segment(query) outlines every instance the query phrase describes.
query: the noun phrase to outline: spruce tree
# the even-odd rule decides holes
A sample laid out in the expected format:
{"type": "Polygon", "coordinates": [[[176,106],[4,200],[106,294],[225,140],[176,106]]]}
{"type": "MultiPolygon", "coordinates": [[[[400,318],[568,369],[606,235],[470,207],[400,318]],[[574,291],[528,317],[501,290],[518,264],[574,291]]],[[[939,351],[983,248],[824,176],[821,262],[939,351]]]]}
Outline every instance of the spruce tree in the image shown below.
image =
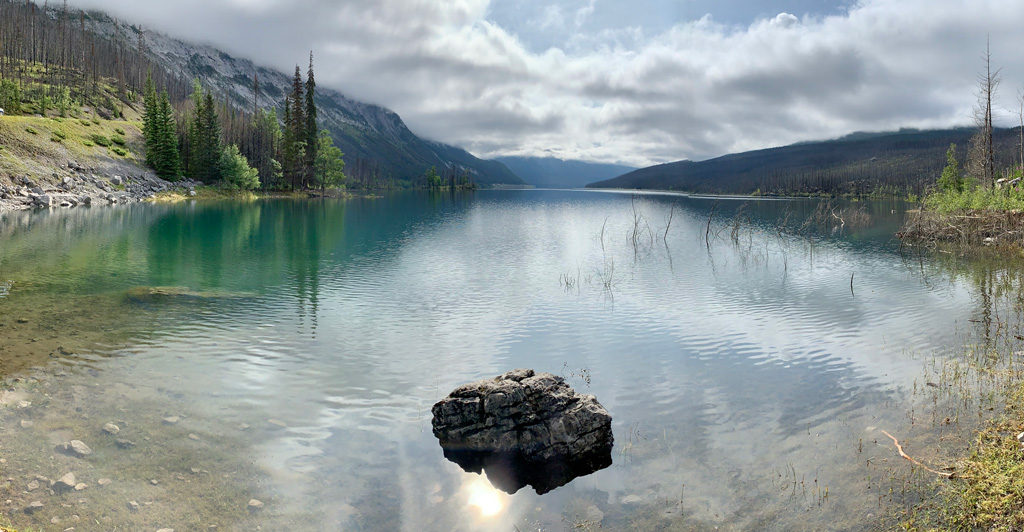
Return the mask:
{"type": "Polygon", "coordinates": [[[305,164],[306,166],[304,174],[310,181],[314,180],[314,169],[316,162],[318,149],[320,143],[317,122],[317,110],[315,102],[315,98],[316,86],[313,67],[313,54],[311,50],[309,68],[307,75],[305,102],[305,129],[303,137],[306,143],[306,157],[305,164]]]}
{"type": "Polygon", "coordinates": [[[168,94],[166,90],[160,96],[154,118],[153,130],[154,140],[154,149],[152,150],[154,169],[159,176],[166,179],[175,180],[180,176],[180,161],[177,142],[176,125],[168,94]]]}
{"type": "Polygon", "coordinates": [[[146,149],[146,160],[148,165],[155,166],[155,161],[154,154],[155,154],[157,117],[160,101],[151,74],[149,74],[145,83],[144,96],[143,127],[143,133],[146,149]]]}
{"type": "Polygon", "coordinates": [[[203,96],[197,100],[201,102],[196,111],[190,133],[193,138],[191,151],[192,155],[191,162],[193,177],[209,184],[215,183],[221,179],[221,161],[222,149],[220,124],[212,94],[205,90],[203,96]]]}
{"type": "Polygon", "coordinates": [[[305,115],[305,91],[300,69],[296,64],[292,93],[290,97],[291,104],[290,121],[286,126],[290,131],[292,141],[291,156],[288,161],[289,167],[288,171],[292,184],[292,189],[302,189],[306,183],[305,173],[306,161],[306,129],[307,125],[305,115]]]}

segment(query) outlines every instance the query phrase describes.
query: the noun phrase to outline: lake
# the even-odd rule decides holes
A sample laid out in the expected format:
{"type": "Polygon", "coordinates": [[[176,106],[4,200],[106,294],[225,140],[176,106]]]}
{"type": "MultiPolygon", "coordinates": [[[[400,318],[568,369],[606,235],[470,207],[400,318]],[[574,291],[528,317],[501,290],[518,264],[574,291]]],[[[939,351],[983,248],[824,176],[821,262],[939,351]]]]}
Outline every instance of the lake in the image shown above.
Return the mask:
{"type": "Polygon", "coordinates": [[[966,436],[978,415],[929,391],[949,383],[926,383],[992,322],[991,278],[941,254],[917,254],[894,239],[907,207],[899,202],[858,202],[826,207],[819,199],[762,200],[580,191],[522,190],[451,194],[401,193],[374,199],[187,203],[0,214],[0,364],[6,384],[0,398],[5,514],[15,526],[60,530],[158,529],[281,530],[423,530],[702,529],[869,529],[927,479],[910,471],[881,430],[900,438],[908,452],[926,461],[939,439],[966,436]],[[527,487],[509,496],[445,459],[431,431],[431,406],[456,386],[525,367],[562,375],[578,392],[594,394],[613,416],[613,465],[542,496],[527,487]],[[71,472],[85,485],[81,491],[48,493],[46,481],[71,472]],[[57,453],[54,447],[76,438],[93,451],[82,458],[57,453]],[[22,510],[35,500],[44,506],[28,513],[22,510]]]}

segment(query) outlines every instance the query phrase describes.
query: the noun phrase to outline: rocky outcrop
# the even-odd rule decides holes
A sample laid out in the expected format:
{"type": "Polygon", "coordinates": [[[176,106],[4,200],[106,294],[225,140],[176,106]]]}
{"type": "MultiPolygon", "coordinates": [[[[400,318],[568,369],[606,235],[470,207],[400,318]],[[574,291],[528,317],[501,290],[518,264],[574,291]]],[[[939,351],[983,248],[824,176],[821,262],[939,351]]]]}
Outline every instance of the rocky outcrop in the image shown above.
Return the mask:
{"type": "Polygon", "coordinates": [[[111,172],[110,168],[102,169],[81,166],[76,161],[69,161],[47,177],[39,176],[17,176],[10,178],[10,184],[4,184],[4,179],[0,178],[0,211],[40,208],[127,204],[146,200],[158,193],[170,190],[178,190],[184,193],[192,192],[199,183],[187,180],[172,183],[158,177],[150,171],[125,166],[120,169],[131,170],[122,175],[111,172]]]}
{"type": "Polygon", "coordinates": [[[485,472],[493,485],[512,494],[529,484],[541,495],[577,478],[611,465],[612,434],[611,417],[594,396],[577,394],[562,378],[548,373],[536,373],[532,370],[515,370],[495,378],[460,386],[433,407],[433,432],[441,444],[445,457],[471,472],[485,472]]]}

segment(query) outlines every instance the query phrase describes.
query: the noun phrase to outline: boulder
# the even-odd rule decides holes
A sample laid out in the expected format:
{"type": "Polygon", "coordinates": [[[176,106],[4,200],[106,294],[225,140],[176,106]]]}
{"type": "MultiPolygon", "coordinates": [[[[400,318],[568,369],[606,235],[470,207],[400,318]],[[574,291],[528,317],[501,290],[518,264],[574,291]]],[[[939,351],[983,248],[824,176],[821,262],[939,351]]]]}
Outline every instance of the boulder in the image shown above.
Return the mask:
{"type": "Polygon", "coordinates": [[[433,433],[438,438],[445,457],[471,472],[485,472],[493,485],[509,493],[514,493],[528,484],[540,495],[610,465],[613,440],[611,417],[594,396],[578,394],[560,377],[547,373],[536,373],[532,370],[514,370],[498,377],[460,386],[433,407],[433,433]]]}

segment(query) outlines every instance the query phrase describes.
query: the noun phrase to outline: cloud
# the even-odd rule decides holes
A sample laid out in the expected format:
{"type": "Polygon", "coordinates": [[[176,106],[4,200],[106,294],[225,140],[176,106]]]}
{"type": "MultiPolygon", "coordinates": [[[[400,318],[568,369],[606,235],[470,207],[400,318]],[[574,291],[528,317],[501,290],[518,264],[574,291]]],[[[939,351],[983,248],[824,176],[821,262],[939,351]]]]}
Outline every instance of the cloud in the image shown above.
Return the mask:
{"type": "Polygon", "coordinates": [[[522,17],[544,28],[543,36],[502,26],[494,20],[494,6],[486,0],[427,1],[423,0],[308,0],[183,0],[160,3],[81,0],[80,6],[105,8],[120,16],[189,39],[205,41],[286,71],[302,59],[309,48],[317,49],[318,81],[362,100],[383,104],[397,111],[417,134],[462,146],[480,155],[534,154],[641,165],[688,158],[695,159],[805,140],[835,137],[856,130],[941,127],[968,122],[985,39],[990,34],[996,64],[1005,65],[1001,105],[1012,109],[1016,88],[1024,85],[1024,70],[1012,68],[1011,60],[1024,43],[1018,22],[1024,19],[1024,3],[993,0],[864,0],[830,16],[779,14],[741,25],[718,23],[713,16],[679,21],[665,28],[639,25],[593,29],[588,22],[625,6],[623,1],[566,0],[537,3],[515,0],[522,17]]]}

